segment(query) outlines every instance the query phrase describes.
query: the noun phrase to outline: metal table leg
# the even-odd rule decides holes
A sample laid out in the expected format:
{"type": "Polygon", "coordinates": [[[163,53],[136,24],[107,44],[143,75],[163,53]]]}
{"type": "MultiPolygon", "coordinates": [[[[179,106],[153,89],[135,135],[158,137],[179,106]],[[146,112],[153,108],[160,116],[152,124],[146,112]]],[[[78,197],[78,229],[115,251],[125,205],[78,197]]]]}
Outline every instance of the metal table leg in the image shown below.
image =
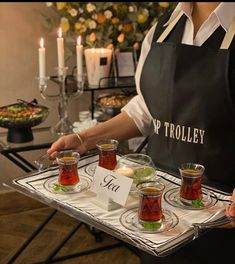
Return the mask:
{"type": "Polygon", "coordinates": [[[82,224],[81,222],[73,229],[72,229],[56,248],[51,253],[47,258],[45,261],[45,264],[50,263],[52,263],[52,261],[54,257],[65,244],[73,235],[81,226],[82,224]]]}
{"type": "Polygon", "coordinates": [[[40,225],[32,234],[23,244],[14,255],[9,261],[8,264],[10,264],[14,263],[14,262],[24,250],[32,241],[39,233],[48,222],[52,219],[55,214],[56,214],[57,210],[54,210],[40,225]]]}

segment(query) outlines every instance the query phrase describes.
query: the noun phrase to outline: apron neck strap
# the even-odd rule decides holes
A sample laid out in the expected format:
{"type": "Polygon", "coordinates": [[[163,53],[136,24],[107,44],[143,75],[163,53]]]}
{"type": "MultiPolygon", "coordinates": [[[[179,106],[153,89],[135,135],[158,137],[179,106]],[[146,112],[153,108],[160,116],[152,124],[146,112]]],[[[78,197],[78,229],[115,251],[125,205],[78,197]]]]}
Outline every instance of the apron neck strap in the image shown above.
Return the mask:
{"type": "Polygon", "coordinates": [[[166,28],[157,40],[157,41],[155,42],[162,43],[169,34],[171,31],[175,26],[179,20],[182,16],[183,15],[183,11],[180,11],[180,12],[176,17],[166,28]]]}
{"type": "MultiPolygon", "coordinates": [[[[235,34],[235,19],[234,19],[229,28],[229,29],[225,35],[225,36],[222,43],[220,47],[220,49],[228,49],[232,41],[235,34]]],[[[157,40],[156,42],[161,43],[164,41],[171,31],[175,26],[179,20],[182,16],[183,15],[183,11],[180,11],[180,12],[177,16],[166,28],[157,40]]]]}
{"type": "Polygon", "coordinates": [[[234,19],[229,28],[226,34],[220,47],[220,49],[228,49],[232,41],[235,34],[235,19],[234,19]]]}

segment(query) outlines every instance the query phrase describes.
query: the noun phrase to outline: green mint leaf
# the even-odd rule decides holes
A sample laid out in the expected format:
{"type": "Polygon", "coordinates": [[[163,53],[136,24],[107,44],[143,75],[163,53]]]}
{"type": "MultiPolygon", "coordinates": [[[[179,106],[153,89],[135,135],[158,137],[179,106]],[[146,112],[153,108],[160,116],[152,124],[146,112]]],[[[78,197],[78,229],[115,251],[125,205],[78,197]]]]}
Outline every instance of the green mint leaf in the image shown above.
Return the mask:
{"type": "Polygon", "coordinates": [[[68,190],[66,187],[62,186],[61,185],[61,189],[63,192],[67,192],[68,190]]]}
{"type": "Polygon", "coordinates": [[[60,189],[60,188],[59,184],[53,184],[53,189],[57,191],[60,189]]]}
{"type": "Polygon", "coordinates": [[[199,199],[193,200],[192,203],[193,207],[198,208],[204,207],[204,204],[201,198],[199,199]]]}
{"type": "Polygon", "coordinates": [[[143,225],[144,229],[149,230],[155,230],[160,228],[161,227],[161,223],[157,222],[144,222],[143,225]]]}
{"type": "Polygon", "coordinates": [[[67,192],[68,191],[67,188],[62,185],[54,183],[53,185],[53,189],[56,191],[60,191],[67,192]]]}

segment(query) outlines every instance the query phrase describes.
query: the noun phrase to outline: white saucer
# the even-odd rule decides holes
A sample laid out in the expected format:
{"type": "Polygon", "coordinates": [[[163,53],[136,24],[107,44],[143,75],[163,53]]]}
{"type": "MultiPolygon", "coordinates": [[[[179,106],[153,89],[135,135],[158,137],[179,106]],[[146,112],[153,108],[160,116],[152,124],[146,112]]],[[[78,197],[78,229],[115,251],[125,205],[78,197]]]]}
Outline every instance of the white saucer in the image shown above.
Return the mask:
{"type": "Polygon", "coordinates": [[[96,163],[92,163],[86,166],[85,171],[88,175],[93,177],[95,173],[96,168],[98,164],[98,162],[94,162],[96,163]]]}
{"type": "Polygon", "coordinates": [[[127,210],[120,217],[120,222],[123,226],[129,230],[144,233],[159,233],[171,230],[173,228],[179,223],[179,220],[176,214],[168,210],[163,210],[163,218],[160,222],[155,222],[154,224],[146,222],[145,221],[146,225],[142,225],[139,221],[138,216],[138,207],[127,210]]]}
{"type": "Polygon", "coordinates": [[[46,190],[54,194],[65,194],[63,195],[79,193],[86,190],[90,188],[91,182],[91,180],[87,177],[83,175],[79,175],[80,181],[78,184],[72,187],[73,186],[62,186],[62,188],[56,189],[56,185],[59,184],[58,181],[58,176],[53,177],[46,180],[43,185],[46,190]]]}
{"type": "Polygon", "coordinates": [[[187,204],[182,202],[180,196],[180,187],[179,187],[168,190],[169,191],[165,192],[164,196],[163,196],[166,202],[171,205],[177,207],[184,209],[195,210],[201,210],[206,209],[213,206],[217,203],[218,199],[216,195],[213,193],[203,188],[202,187],[203,195],[202,200],[203,206],[199,207],[196,207],[193,203],[192,201],[192,204],[187,204]]]}

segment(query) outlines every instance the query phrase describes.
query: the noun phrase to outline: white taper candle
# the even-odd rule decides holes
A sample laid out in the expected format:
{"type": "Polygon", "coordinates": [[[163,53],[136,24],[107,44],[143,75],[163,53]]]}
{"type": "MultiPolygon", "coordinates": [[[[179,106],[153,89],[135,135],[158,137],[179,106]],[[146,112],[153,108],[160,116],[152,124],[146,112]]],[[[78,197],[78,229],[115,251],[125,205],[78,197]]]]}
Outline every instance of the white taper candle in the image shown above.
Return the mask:
{"type": "Polygon", "coordinates": [[[40,47],[38,51],[39,51],[39,72],[40,84],[44,84],[45,80],[44,80],[46,76],[46,62],[45,53],[44,40],[42,37],[40,40],[40,47]]]}
{"type": "Polygon", "coordinates": [[[77,59],[77,79],[78,81],[82,81],[83,67],[83,45],[81,45],[81,37],[80,35],[77,39],[76,51],[77,59]]]}
{"type": "Polygon", "coordinates": [[[63,29],[59,28],[58,33],[57,44],[58,60],[58,67],[60,68],[64,68],[64,40],[62,36],[62,30],[63,29]]]}

